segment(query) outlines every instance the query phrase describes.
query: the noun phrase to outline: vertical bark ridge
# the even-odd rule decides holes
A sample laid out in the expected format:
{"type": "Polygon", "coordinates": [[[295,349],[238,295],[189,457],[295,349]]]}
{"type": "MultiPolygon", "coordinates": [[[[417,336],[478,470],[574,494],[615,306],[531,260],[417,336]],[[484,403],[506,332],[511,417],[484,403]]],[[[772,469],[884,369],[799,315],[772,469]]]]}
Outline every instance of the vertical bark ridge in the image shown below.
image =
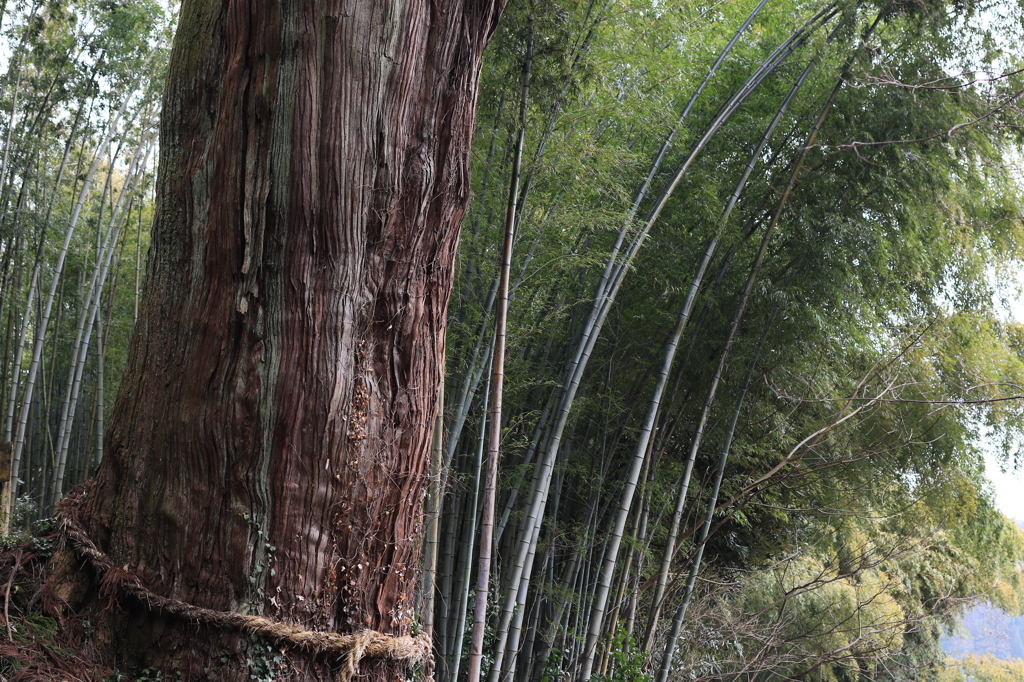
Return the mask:
{"type": "MultiPolygon", "coordinates": [[[[182,9],[165,98],[157,205],[147,282],[101,470],[88,498],[92,533],[119,564],[127,565],[157,592],[208,608],[258,611],[308,627],[350,632],[367,628],[403,635],[412,623],[420,524],[458,230],[469,192],[468,165],[480,56],[501,7],[484,0],[382,2],[238,0],[187,0],[182,9]]],[[[155,627],[135,640],[170,641],[155,627]]]]}

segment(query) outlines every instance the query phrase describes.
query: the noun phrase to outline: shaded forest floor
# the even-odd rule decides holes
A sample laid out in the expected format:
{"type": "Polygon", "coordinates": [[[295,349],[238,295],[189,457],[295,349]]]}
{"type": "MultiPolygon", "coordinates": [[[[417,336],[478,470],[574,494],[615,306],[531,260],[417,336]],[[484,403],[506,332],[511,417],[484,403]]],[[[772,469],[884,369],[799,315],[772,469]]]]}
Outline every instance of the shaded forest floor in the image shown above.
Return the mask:
{"type": "MultiPolygon", "coordinates": [[[[28,534],[6,538],[6,546],[0,553],[0,588],[2,592],[2,613],[4,622],[0,629],[0,679],[10,682],[69,681],[97,682],[130,679],[99,662],[91,635],[92,626],[87,615],[62,613],[52,586],[52,558],[59,542],[58,533],[51,523],[44,523],[32,535],[28,534]]],[[[118,608],[116,602],[111,602],[106,608],[118,608]]]]}

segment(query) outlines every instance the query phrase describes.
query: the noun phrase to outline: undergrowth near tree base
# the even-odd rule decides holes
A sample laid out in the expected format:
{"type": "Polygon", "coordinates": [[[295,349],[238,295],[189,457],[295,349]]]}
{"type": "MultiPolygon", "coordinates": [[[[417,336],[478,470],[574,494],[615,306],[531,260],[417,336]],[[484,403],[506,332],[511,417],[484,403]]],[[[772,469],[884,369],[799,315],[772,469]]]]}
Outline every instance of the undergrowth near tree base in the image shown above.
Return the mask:
{"type": "MultiPolygon", "coordinates": [[[[100,596],[93,571],[70,552],[60,546],[60,538],[52,523],[45,521],[35,523],[34,531],[0,539],[0,652],[0,682],[168,682],[183,679],[180,673],[166,673],[144,665],[128,662],[113,668],[104,661],[97,644],[95,624],[104,611],[123,609],[116,599],[100,596]],[[70,608],[68,602],[76,604],[78,608],[70,608]]],[[[242,638],[238,652],[225,648],[206,670],[205,679],[215,680],[235,662],[244,661],[249,682],[271,682],[279,677],[289,665],[287,659],[268,642],[258,638],[242,638]]]]}
{"type": "Polygon", "coordinates": [[[85,614],[62,617],[48,611],[44,605],[43,592],[50,576],[50,561],[57,533],[47,526],[46,534],[28,536],[19,543],[0,552],[0,584],[3,588],[3,614],[5,622],[0,629],[0,678],[9,682],[58,681],[99,682],[116,678],[115,671],[99,662],[92,641],[92,624],[85,614]]]}

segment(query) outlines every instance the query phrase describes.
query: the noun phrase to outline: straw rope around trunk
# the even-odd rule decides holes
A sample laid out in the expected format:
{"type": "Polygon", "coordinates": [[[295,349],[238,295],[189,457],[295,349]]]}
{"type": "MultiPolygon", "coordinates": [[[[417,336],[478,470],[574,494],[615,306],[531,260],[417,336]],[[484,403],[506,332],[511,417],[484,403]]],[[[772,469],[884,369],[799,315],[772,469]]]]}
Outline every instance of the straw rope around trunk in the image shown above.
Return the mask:
{"type": "Polygon", "coordinates": [[[344,661],[337,677],[340,682],[349,682],[356,673],[361,660],[366,657],[402,662],[410,666],[425,664],[430,668],[432,645],[430,636],[425,633],[415,637],[387,635],[373,630],[366,630],[350,635],[309,630],[259,616],[201,608],[179,600],[160,596],[147,589],[138,578],[121,569],[95,545],[74,517],[72,505],[65,505],[58,516],[61,536],[69,542],[76,552],[93,566],[101,580],[101,594],[109,594],[116,590],[135,599],[150,610],[224,629],[233,629],[270,639],[288,647],[324,655],[344,661]]]}

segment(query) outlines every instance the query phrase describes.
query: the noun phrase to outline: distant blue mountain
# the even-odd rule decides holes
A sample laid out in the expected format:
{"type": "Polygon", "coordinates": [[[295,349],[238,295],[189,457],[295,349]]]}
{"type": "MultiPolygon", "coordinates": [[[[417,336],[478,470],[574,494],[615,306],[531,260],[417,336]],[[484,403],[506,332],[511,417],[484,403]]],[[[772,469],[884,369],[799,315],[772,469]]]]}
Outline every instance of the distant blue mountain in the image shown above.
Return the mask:
{"type": "Polygon", "coordinates": [[[1024,617],[1012,617],[987,602],[974,607],[965,613],[962,624],[962,632],[952,637],[943,638],[941,644],[946,653],[955,658],[961,658],[970,655],[980,655],[989,654],[1003,660],[1016,658],[1024,660],[1024,617]]]}

